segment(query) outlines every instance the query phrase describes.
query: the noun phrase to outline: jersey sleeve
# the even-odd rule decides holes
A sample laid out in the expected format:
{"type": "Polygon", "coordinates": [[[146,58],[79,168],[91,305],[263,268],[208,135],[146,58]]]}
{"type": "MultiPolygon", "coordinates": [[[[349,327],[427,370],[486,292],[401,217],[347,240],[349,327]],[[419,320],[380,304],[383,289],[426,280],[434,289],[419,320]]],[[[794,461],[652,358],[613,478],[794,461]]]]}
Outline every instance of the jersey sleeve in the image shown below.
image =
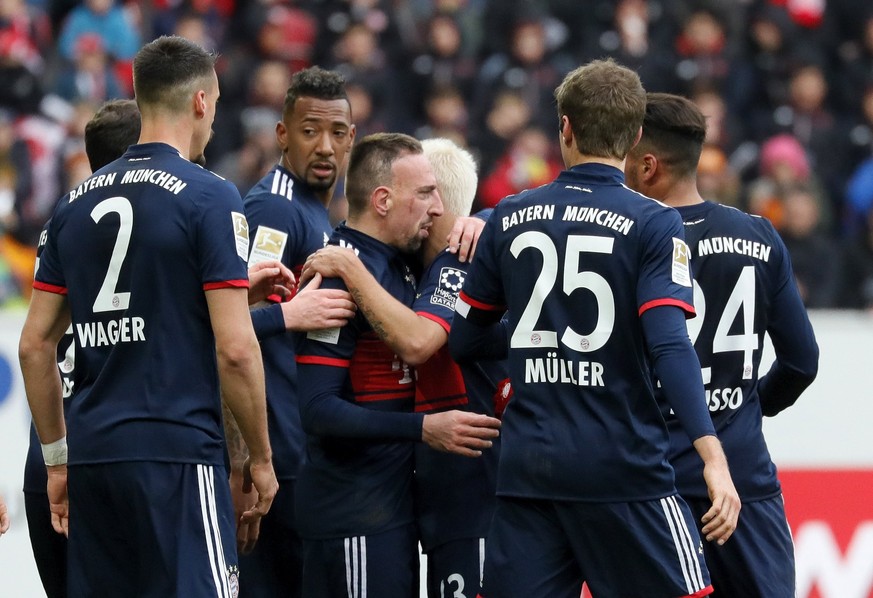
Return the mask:
{"type": "Polygon", "coordinates": [[[302,244],[302,236],[300,218],[294,217],[291,200],[264,195],[253,201],[246,201],[246,216],[251,230],[252,244],[250,251],[249,264],[252,265],[265,260],[273,259],[281,261],[292,270],[297,264],[295,256],[301,251],[295,246],[302,244]]]}
{"type": "Polygon", "coordinates": [[[438,256],[424,274],[419,284],[413,309],[417,314],[436,322],[448,333],[451,327],[455,312],[455,305],[468,273],[454,255],[445,252],[438,256]]]}
{"type": "Polygon", "coordinates": [[[40,235],[35,264],[33,289],[60,294],[67,294],[66,281],[62,271],[56,242],[57,236],[57,227],[52,225],[60,222],[60,218],[54,217],[46,222],[40,235]]]}
{"type": "Polygon", "coordinates": [[[695,313],[693,305],[692,280],[690,265],[690,251],[685,241],[683,225],[679,213],[672,209],[659,210],[647,222],[641,234],[641,266],[637,289],[638,308],[640,315],[651,308],[664,305],[672,305],[680,308],[686,313],[686,317],[692,317],[695,313]]]}
{"type": "Polygon", "coordinates": [[[200,258],[201,278],[204,290],[233,287],[248,288],[248,276],[246,263],[249,243],[249,231],[240,196],[235,187],[227,181],[216,181],[203,190],[204,200],[201,206],[199,226],[197,230],[196,241],[200,258]]]}
{"type": "MultiPolygon", "coordinates": [[[[295,334],[298,389],[298,404],[302,425],[307,434],[348,438],[391,440],[395,439],[416,441],[422,438],[423,415],[411,413],[379,411],[362,407],[344,398],[350,394],[349,370],[360,335],[367,327],[363,314],[359,312],[352,321],[343,327],[295,334]]],[[[347,289],[340,279],[332,278],[323,280],[321,288],[347,289]]]]}
{"type": "Polygon", "coordinates": [[[773,252],[781,258],[774,295],[769,309],[767,331],[772,341],[776,358],[768,373],[762,377],[759,383],[759,396],[763,415],[772,416],[793,405],[802,393],[815,379],[818,367],[819,350],[812,327],[795,282],[789,255],[781,239],[768,222],[772,239],[772,245],[777,251],[773,252]]]}
{"type": "Polygon", "coordinates": [[[484,228],[478,244],[476,256],[471,265],[455,306],[456,313],[449,336],[449,349],[453,359],[459,362],[484,358],[502,359],[508,354],[508,337],[505,322],[501,319],[506,310],[506,302],[503,285],[499,273],[499,259],[496,247],[497,226],[499,222],[496,209],[484,228]]]}

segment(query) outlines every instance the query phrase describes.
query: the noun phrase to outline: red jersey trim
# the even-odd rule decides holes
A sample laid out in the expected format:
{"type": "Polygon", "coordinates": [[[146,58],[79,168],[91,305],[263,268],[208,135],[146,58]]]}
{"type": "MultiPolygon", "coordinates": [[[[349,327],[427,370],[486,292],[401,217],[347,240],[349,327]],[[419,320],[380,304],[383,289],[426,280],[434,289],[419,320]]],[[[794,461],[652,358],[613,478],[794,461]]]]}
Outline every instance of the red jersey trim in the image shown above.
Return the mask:
{"type": "Polygon", "coordinates": [[[713,590],[714,590],[712,585],[710,585],[694,593],[686,596],[689,598],[700,598],[712,594],[713,590]]]}
{"type": "Polygon", "coordinates": [[[425,413],[444,409],[448,407],[454,407],[470,404],[466,394],[461,397],[453,398],[441,400],[437,400],[428,402],[420,402],[415,404],[415,412],[420,413],[424,412],[425,413]]]}
{"type": "Polygon", "coordinates": [[[66,295],[68,292],[67,288],[65,287],[54,285],[37,281],[34,281],[32,287],[38,290],[62,295],[66,295]]]}
{"type": "Polygon", "coordinates": [[[351,360],[318,356],[306,356],[308,355],[301,356],[297,355],[295,359],[296,363],[318,365],[323,365],[348,368],[351,364],[351,360]]]}
{"type": "Polygon", "coordinates": [[[450,332],[450,325],[444,319],[437,316],[431,313],[419,311],[415,313],[420,316],[435,322],[438,324],[448,333],[450,332]]]}
{"type": "Polygon", "coordinates": [[[414,390],[410,388],[396,391],[390,391],[366,393],[354,393],[355,401],[359,403],[386,401],[408,400],[414,398],[414,390]]]}
{"type": "Polygon", "coordinates": [[[663,298],[650,301],[642,305],[639,309],[638,314],[640,315],[652,308],[667,305],[677,306],[686,312],[686,317],[692,317],[696,315],[694,307],[683,301],[677,299],[667,298],[663,298]]]}
{"type": "Polygon", "coordinates": [[[206,291],[225,288],[249,288],[249,282],[247,278],[242,280],[234,280],[205,283],[202,290],[206,291]]]}
{"type": "Polygon", "coordinates": [[[480,310],[491,311],[505,311],[505,306],[492,305],[481,302],[471,298],[462,290],[459,294],[459,298],[464,302],[473,307],[480,310]]]}

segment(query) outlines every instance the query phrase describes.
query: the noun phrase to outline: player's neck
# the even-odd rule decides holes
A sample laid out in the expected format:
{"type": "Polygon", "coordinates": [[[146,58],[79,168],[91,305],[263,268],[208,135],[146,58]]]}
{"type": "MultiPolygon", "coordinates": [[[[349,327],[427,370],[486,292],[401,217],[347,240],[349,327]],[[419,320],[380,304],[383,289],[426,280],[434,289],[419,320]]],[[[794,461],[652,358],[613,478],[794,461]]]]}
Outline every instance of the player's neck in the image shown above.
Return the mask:
{"type": "Polygon", "coordinates": [[[186,159],[190,159],[191,140],[193,132],[190,127],[186,127],[177,121],[157,120],[148,120],[143,119],[142,126],[138,144],[159,142],[169,145],[177,150],[186,159]]]}
{"type": "Polygon", "coordinates": [[[573,152],[568,158],[565,164],[568,169],[583,164],[602,164],[612,166],[624,172],[625,163],[625,159],[618,160],[618,159],[604,157],[598,156],[586,155],[573,152]]]}
{"type": "Polygon", "coordinates": [[[666,188],[661,197],[653,196],[671,207],[685,207],[699,204],[704,202],[697,189],[696,178],[678,180],[666,188]]]}

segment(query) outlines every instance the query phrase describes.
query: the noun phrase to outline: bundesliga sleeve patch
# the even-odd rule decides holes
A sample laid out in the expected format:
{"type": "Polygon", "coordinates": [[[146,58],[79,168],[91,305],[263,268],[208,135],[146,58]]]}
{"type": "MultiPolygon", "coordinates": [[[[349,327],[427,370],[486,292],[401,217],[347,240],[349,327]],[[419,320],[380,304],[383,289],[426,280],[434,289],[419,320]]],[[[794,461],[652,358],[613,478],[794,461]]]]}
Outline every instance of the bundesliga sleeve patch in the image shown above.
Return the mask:
{"type": "Polygon", "coordinates": [[[673,238],[672,266],[671,273],[671,277],[674,283],[687,287],[692,287],[689,263],[690,261],[690,250],[686,243],[681,239],[673,238]]]}
{"type": "Polygon", "coordinates": [[[236,250],[238,254],[243,260],[247,260],[249,247],[249,229],[247,221],[243,213],[231,212],[233,228],[236,246],[236,250]]]}
{"type": "Polygon", "coordinates": [[[454,268],[448,267],[443,267],[440,272],[439,283],[430,299],[430,303],[450,309],[454,309],[458,294],[462,287],[467,272],[454,268]]]}
{"type": "Polygon", "coordinates": [[[263,261],[272,260],[281,260],[287,241],[288,237],[287,233],[264,226],[258,226],[249,260],[249,265],[251,266],[263,261]]]}

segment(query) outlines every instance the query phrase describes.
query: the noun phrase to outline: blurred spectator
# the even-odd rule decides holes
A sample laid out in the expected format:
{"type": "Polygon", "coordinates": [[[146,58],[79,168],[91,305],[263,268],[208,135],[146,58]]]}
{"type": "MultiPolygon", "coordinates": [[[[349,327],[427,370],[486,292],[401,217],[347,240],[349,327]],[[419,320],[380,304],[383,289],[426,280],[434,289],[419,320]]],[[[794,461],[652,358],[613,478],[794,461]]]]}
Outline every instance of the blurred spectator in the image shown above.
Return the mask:
{"type": "Polygon", "coordinates": [[[495,94],[502,89],[512,89],[526,103],[532,119],[543,127],[554,128],[554,90],[571,66],[570,57],[552,53],[547,41],[545,24],[539,16],[521,13],[512,25],[510,51],[493,54],[484,61],[475,82],[475,89],[471,111],[475,120],[481,119],[495,94]]]}
{"type": "Polygon", "coordinates": [[[107,100],[125,97],[126,91],[118,79],[104,48],[102,39],[98,34],[86,33],[78,37],[75,44],[75,54],[72,64],[61,69],[55,82],[53,92],[71,103],[81,99],[98,105],[107,100]]]}
{"type": "Polygon", "coordinates": [[[276,163],[277,144],[276,135],[276,125],[281,119],[281,113],[266,107],[249,107],[244,110],[241,116],[244,142],[241,148],[227,154],[217,162],[215,170],[234,183],[243,197],[276,163]]]}
{"type": "Polygon", "coordinates": [[[661,19],[664,15],[658,4],[644,0],[621,0],[616,4],[611,26],[596,37],[598,44],[590,51],[591,57],[611,56],[624,65],[637,71],[646,89],[650,91],[669,91],[674,87],[673,76],[674,55],[669,45],[671,37],[671,27],[661,19]]]}
{"type": "Polygon", "coordinates": [[[356,136],[363,137],[372,133],[392,130],[387,113],[387,109],[382,101],[382,90],[366,81],[352,80],[346,80],[346,93],[351,107],[352,121],[356,126],[356,136]]]}
{"type": "MultiPolygon", "coordinates": [[[[789,133],[799,141],[807,152],[811,166],[820,180],[828,198],[834,202],[827,208],[830,215],[839,215],[841,211],[840,198],[849,166],[850,149],[847,130],[843,122],[827,105],[829,87],[822,68],[815,64],[808,64],[798,68],[791,76],[788,103],[775,108],[770,115],[770,122],[765,124],[758,130],[789,133]]],[[[829,225],[833,224],[834,219],[830,219],[829,225]]]]}
{"type": "Polygon", "coordinates": [[[223,48],[225,36],[234,7],[234,0],[153,0],[155,10],[152,19],[152,33],[155,38],[162,35],[176,34],[193,41],[210,50],[216,50],[223,48]]]}
{"type": "Polygon", "coordinates": [[[844,244],[843,253],[843,267],[839,303],[841,307],[873,310],[873,208],[867,213],[864,225],[844,244]]]}
{"type": "Polygon", "coordinates": [[[50,22],[47,15],[39,9],[30,5],[24,0],[3,0],[0,4],[0,54],[4,59],[18,63],[35,75],[43,74],[45,63],[45,56],[52,47],[53,42],[50,22]]]}
{"type": "Polygon", "coordinates": [[[99,107],[100,103],[80,99],[72,108],[70,116],[66,123],[67,131],[66,137],[59,150],[60,165],[59,170],[59,186],[64,192],[80,184],[92,173],[85,149],[84,133],[86,124],[92,118],[99,107]]]}
{"type": "Polygon", "coordinates": [[[128,18],[124,8],[117,6],[113,0],[84,0],[81,4],[75,7],[67,16],[60,32],[58,40],[58,48],[62,56],[69,60],[75,60],[78,40],[81,36],[87,34],[98,34],[102,40],[104,48],[110,57],[120,61],[130,61],[142,43],[140,33],[128,18]]]}
{"type": "Polygon", "coordinates": [[[830,228],[831,220],[830,203],[821,184],[813,171],[806,151],[797,139],[787,134],[781,134],[766,140],[761,147],[760,160],[760,176],[748,185],[747,207],[751,213],[767,217],[778,230],[782,226],[784,198],[788,192],[798,185],[804,186],[815,200],[817,207],[817,218],[826,228],[830,228]]]}
{"type": "Polygon", "coordinates": [[[0,192],[0,234],[15,228],[18,220],[18,213],[32,193],[32,176],[30,154],[29,149],[24,141],[17,137],[14,127],[13,115],[8,111],[0,109],[0,171],[3,175],[2,188],[0,192]]]}
{"type": "Polygon", "coordinates": [[[479,153],[478,159],[481,173],[486,173],[490,172],[498,158],[522,129],[526,127],[531,121],[531,111],[529,106],[516,91],[505,89],[494,94],[482,126],[474,131],[470,144],[477,148],[479,153]]]}
{"type": "Polygon", "coordinates": [[[840,255],[834,242],[824,233],[819,217],[819,206],[813,194],[803,187],[796,187],[785,192],[783,203],[783,217],[779,232],[785,242],[791,258],[793,270],[804,305],[809,308],[834,308],[837,304],[840,281],[842,277],[840,255]]]}
{"type": "Polygon", "coordinates": [[[563,170],[563,163],[552,153],[554,144],[544,131],[536,127],[528,127],[519,133],[508,148],[505,154],[498,159],[493,169],[485,177],[480,186],[476,209],[493,208],[504,197],[551,182],[563,170]]]}
{"type": "MultiPolygon", "coordinates": [[[[362,23],[356,23],[346,29],[332,49],[330,67],[342,74],[346,81],[366,82],[366,87],[375,98],[379,110],[388,123],[388,130],[404,132],[408,129],[410,109],[404,95],[400,92],[401,78],[389,60],[388,54],[380,45],[379,33],[362,23]]],[[[353,110],[353,119],[358,122],[353,110]]]]}
{"type": "Polygon", "coordinates": [[[428,22],[425,34],[426,45],[423,51],[412,58],[410,65],[412,79],[409,89],[409,100],[413,106],[424,107],[424,98],[436,88],[455,87],[462,95],[462,101],[468,102],[472,95],[472,84],[477,72],[478,65],[472,57],[463,53],[463,45],[462,32],[458,23],[454,16],[446,14],[437,14],[428,22]]]}
{"type": "Polygon", "coordinates": [[[691,12],[685,19],[675,42],[676,59],[675,64],[675,77],[679,92],[687,96],[691,95],[701,86],[717,90],[727,98],[729,106],[741,105],[742,100],[732,96],[744,91],[737,87],[737,81],[731,78],[733,57],[724,26],[725,18],[708,8],[700,8],[691,12]]]}
{"type": "Polygon", "coordinates": [[[700,193],[705,199],[734,207],[741,208],[740,179],[731,167],[723,151],[717,146],[706,143],[702,149],[698,164],[697,177],[697,185],[700,193]]]}
{"type": "Polygon", "coordinates": [[[437,85],[431,90],[424,99],[425,123],[415,130],[415,135],[418,139],[439,138],[449,138],[461,147],[466,147],[469,118],[466,102],[458,89],[450,85],[437,85]]]}

